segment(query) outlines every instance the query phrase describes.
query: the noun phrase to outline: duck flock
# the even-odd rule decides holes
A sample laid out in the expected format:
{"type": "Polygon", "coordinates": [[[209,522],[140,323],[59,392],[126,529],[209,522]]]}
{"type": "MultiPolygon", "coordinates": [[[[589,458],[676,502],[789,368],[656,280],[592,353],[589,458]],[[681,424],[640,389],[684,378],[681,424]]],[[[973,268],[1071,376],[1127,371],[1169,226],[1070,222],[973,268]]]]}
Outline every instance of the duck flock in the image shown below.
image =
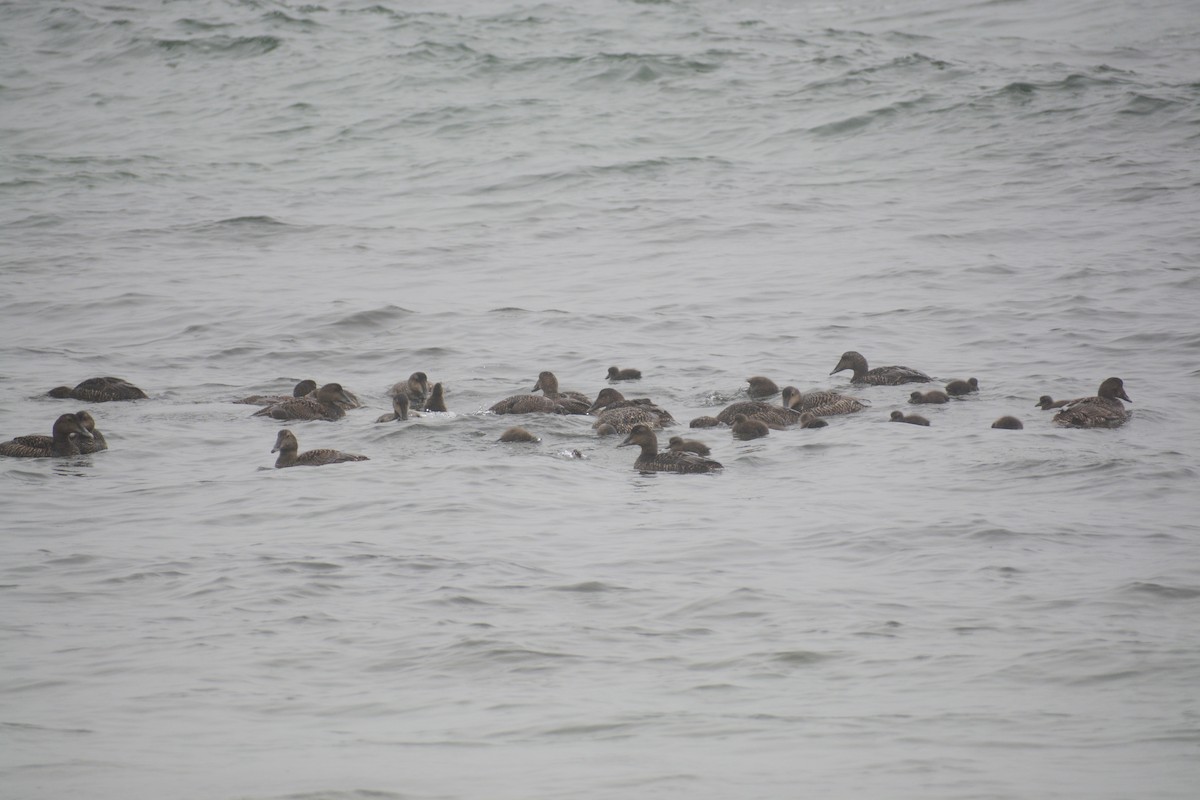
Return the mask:
{"type": "MultiPolygon", "coordinates": [[[[541,372],[530,393],[507,397],[488,408],[487,413],[499,415],[568,414],[594,417],[592,428],[598,436],[625,435],[619,445],[640,447],[633,468],[645,472],[708,473],[723,469],[720,463],[707,458],[711,450],[701,441],[670,436],[667,450],[659,451],[657,431],[677,424],[672,415],[649,398],[628,399],[614,387],[603,388],[594,399],[580,392],[561,390],[554,372],[541,372]]],[[[735,439],[749,440],[768,436],[772,430],[827,427],[827,418],[863,412],[871,406],[865,400],[830,390],[804,393],[792,386],[779,387],[767,377],[747,378],[749,399],[732,403],[717,414],[690,420],[692,429],[727,427],[735,439]],[[780,403],[766,401],[778,394],[780,403]]],[[[253,395],[233,402],[262,406],[250,416],[286,421],[339,420],[351,409],[362,407],[357,398],[336,382],[319,386],[311,379],[296,384],[291,395],[253,395]]],[[[76,456],[108,449],[91,413],[85,410],[59,415],[48,434],[22,435],[0,445],[1,456],[27,458],[76,456]]],[[[1066,428],[1116,428],[1131,416],[1121,401],[1131,402],[1119,377],[1105,379],[1094,396],[1056,401],[1043,394],[1034,407],[1056,411],[1052,422],[1066,428]]],[[[393,411],[377,418],[378,424],[403,422],[424,412],[448,412],[442,383],[430,384],[425,372],[416,372],[390,389],[393,411]]],[[[830,375],[851,369],[853,386],[888,386],[934,382],[926,373],[902,365],[871,368],[859,352],[845,352],[830,375]]],[[[91,378],[72,388],[63,385],[47,392],[50,397],[94,403],[147,399],[144,391],[119,377],[91,378]]],[[[296,435],[286,428],[279,431],[271,452],[279,454],[274,467],[313,466],[368,460],[366,456],[326,448],[300,452],[296,435]]],[[[943,404],[981,391],[977,378],[948,381],[943,390],[911,391],[909,404],[943,404]]],[[[507,428],[497,441],[508,443],[539,442],[538,437],[520,426],[507,428]]],[[[611,367],[606,376],[610,383],[640,381],[641,371],[611,367]]],[[[890,421],[929,426],[928,418],[896,410],[890,413],[890,421]]],[[[990,426],[997,429],[1023,429],[1020,419],[1003,415],[990,426]]]]}

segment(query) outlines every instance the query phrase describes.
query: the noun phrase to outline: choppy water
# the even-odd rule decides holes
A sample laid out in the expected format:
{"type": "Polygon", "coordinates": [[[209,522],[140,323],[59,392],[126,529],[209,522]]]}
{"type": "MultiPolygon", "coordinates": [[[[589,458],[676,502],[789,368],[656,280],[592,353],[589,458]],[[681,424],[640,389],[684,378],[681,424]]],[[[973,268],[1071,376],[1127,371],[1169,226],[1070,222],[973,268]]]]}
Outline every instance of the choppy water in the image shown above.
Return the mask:
{"type": "Polygon", "coordinates": [[[179,2],[0,2],[0,438],[40,431],[79,403],[44,398],[49,387],[115,373],[145,388],[151,400],[90,407],[112,448],[90,458],[0,462],[0,796],[7,798],[644,798],[1194,798],[1200,781],[1200,538],[1198,488],[1200,19],[1192,2],[598,2],[590,4],[179,2]],[[751,443],[701,431],[727,469],[718,476],[638,475],[630,450],[594,437],[584,418],[523,419],[544,441],[522,449],[493,441],[513,419],[478,413],[553,369],[567,388],[598,392],[608,365],[641,367],[647,377],[629,388],[686,420],[737,399],[751,373],[807,388],[848,385],[828,372],[845,349],[947,378],[978,376],[981,395],[925,412],[930,429],[887,423],[909,388],[865,388],[873,409],[819,431],[783,431],[751,443]],[[370,462],[276,472],[269,451],[279,426],[228,400],[308,378],[340,381],[369,404],[340,422],[292,424],[302,444],[368,454],[370,462]],[[1057,431],[1035,398],[1089,395],[1107,375],[1124,377],[1135,417],[1116,431],[1057,431]],[[390,385],[418,368],[447,386],[451,414],[376,427],[390,385]],[[1006,412],[1025,419],[1021,433],[987,427],[1006,412]]]}

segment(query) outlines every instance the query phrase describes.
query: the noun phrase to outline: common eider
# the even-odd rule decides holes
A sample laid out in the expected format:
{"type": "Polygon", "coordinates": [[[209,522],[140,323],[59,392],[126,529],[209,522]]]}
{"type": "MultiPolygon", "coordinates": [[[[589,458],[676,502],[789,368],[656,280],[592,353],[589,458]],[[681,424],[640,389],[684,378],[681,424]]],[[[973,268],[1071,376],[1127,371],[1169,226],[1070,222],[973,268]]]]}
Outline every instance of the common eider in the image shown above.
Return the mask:
{"type": "Polygon", "coordinates": [[[557,400],[564,400],[577,401],[587,404],[591,402],[587,396],[580,392],[574,391],[560,391],[557,377],[551,371],[542,371],[539,375],[538,379],[531,391],[541,390],[546,397],[557,400]]]}
{"type": "Polygon", "coordinates": [[[646,424],[654,428],[661,428],[676,423],[670,413],[658,406],[647,398],[628,400],[614,388],[605,388],[599,392],[596,399],[589,408],[589,413],[594,414],[597,418],[592,427],[597,430],[604,425],[610,425],[619,433],[629,433],[635,424],[646,424]]]}
{"type": "Polygon", "coordinates": [[[716,418],[720,423],[732,426],[737,415],[743,415],[750,419],[760,420],[769,426],[779,429],[794,425],[799,423],[800,412],[784,406],[772,404],[760,401],[740,401],[730,405],[717,414],[716,418]]]}
{"type": "Polygon", "coordinates": [[[1043,410],[1048,410],[1057,409],[1076,401],[1072,400],[1061,400],[1057,401],[1053,400],[1051,396],[1047,395],[1042,395],[1035,406],[1043,410]]]}
{"type": "Polygon", "coordinates": [[[748,418],[745,414],[736,414],[731,427],[733,437],[740,440],[750,440],[767,436],[770,432],[767,424],[761,420],[748,418]]]}
{"type": "Polygon", "coordinates": [[[723,468],[721,464],[715,461],[705,459],[693,453],[680,451],[658,452],[657,438],[653,430],[645,425],[636,425],[625,440],[618,446],[640,446],[640,453],[634,463],[635,469],[645,472],[709,473],[723,468]]]}
{"type": "Polygon", "coordinates": [[[979,391],[978,381],[974,376],[966,380],[955,379],[948,382],[945,386],[945,390],[948,395],[959,397],[972,393],[975,393],[979,391]]]}
{"type": "Polygon", "coordinates": [[[695,429],[703,429],[719,427],[723,423],[715,417],[706,415],[694,418],[689,422],[689,427],[695,429]]]}
{"type": "Polygon", "coordinates": [[[800,423],[800,427],[804,429],[810,429],[828,427],[827,421],[819,417],[814,412],[802,412],[800,423]]]}
{"type": "Polygon", "coordinates": [[[318,466],[344,462],[369,460],[367,456],[346,453],[331,449],[319,449],[298,453],[298,441],[295,435],[288,429],[281,429],[278,434],[272,453],[279,452],[275,465],[276,469],[295,466],[318,466]]]}
{"type": "Polygon", "coordinates": [[[1121,378],[1111,377],[1102,382],[1096,396],[1081,398],[1070,402],[1053,418],[1054,422],[1064,427],[1085,428],[1114,428],[1126,423],[1129,413],[1120,401],[1132,402],[1124,390],[1121,378]]]}
{"type": "Polygon", "coordinates": [[[931,382],[931,378],[923,372],[904,366],[889,366],[869,369],[867,359],[856,351],[846,351],[830,375],[850,368],[853,372],[851,383],[874,385],[896,385],[913,382],[931,382]]]}
{"type": "Polygon", "coordinates": [[[818,417],[841,415],[859,412],[868,406],[864,401],[832,391],[820,391],[805,393],[793,386],[786,386],[782,391],[782,401],[784,406],[800,413],[809,412],[818,417]]]}
{"type": "Polygon", "coordinates": [[[446,413],[448,409],[445,402],[443,383],[437,382],[432,387],[428,398],[425,403],[424,410],[430,412],[446,413]]]}
{"type": "Polygon", "coordinates": [[[410,408],[424,408],[429,390],[427,375],[423,372],[418,371],[411,374],[407,380],[395,383],[387,393],[393,397],[397,394],[405,394],[409,400],[410,408]]]}
{"type": "Polygon", "coordinates": [[[315,381],[311,379],[305,379],[298,382],[294,387],[293,392],[290,396],[284,395],[253,395],[232,401],[237,404],[266,405],[272,405],[296,398],[303,398],[315,391],[318,387],[315,381]]]}
{"type": "Polygon", "coordinates": [[[49,391],[48,396],[56,398],[69,398],[94,403],[143,399],[147,399],[146,393],[124,379],[113,377],[101,377],[85,380],[72,388],[64,386],[57,387],[49,391]]]}
{"type": "Polygon", "coordinates": [[[769,378],[762,376],[753,376],[746,379],[748,384],[748,394],[753,399],[760,399],[773,396],[780,391],[778,386],[769,378]]]}
{"type": "Polygon", "coordinates": [[[890,421],[905,423],[922,426],[930,426],[929,420],[922,416],[915,414],[906,415],[902,412],[898,410],[891,412],[890,421]]]}
{"type": "Polygon", "coordinates": [[[18,437],[8,442],[0,444],[0,455],[9,457],[30,458],[73,456],[81,453],[80,442],[92,440],[93,436],[87,429],[76,414],[63,414],[58,417],[52,427],[52,434],[48,437],[37,435],[18,437]]]}
{"type": "Polygon", "coordinates": [[[593,429],[595,430],[597,436],[605,437],[608,436],[617,435],[619,432],[613,424],[605,422],[601,422],[593,425],[593,429]]]}
{"type": "MultiPolygon", "coordinates": [[[[95,421],[91,414],[84,409],[75,413],[75,417],[86,430],[92,434],[92,438],[88,439],[81,437],[77,434],[72,435],[72,441],[80,454],[93,454],[107,449],[107,443],[102,433],[96,429],[95,421]]],[[[44,449],[53,447],[53,436],[37,434],[18,437],[11,441],[27,446],[44,449]]]]}
{"type": "Polygon", "coordinates": [[[629,368],[625,369],[621,369],[615,366],[610,366],[607,372],[607,380],[611,382],[637,380],[641,379],[642,375],[640,370],[629,368]]]}
{"type": "Polygon", "coordinates": [[[252,416],[266,416],[279,420],[319,420],[334,421],[345,417],[344,404],[349,403],[350,399],[339,383],[330,383],[323,386],[313,395],[302,398],[294,398],[256,411],[252,416]]]}
{"type": "Polygon", "coordinates": [[[679,436],[671,436],[668,442],[669,450],[673,452],[677,452],[681,451],[694,453],[705,457],[711,453],[711,449],[704,443],[697,440],[685,439],[679,436]]]}
{"type": "Polygon", "coordinates": [[[996,429],[1019,430],[1023,430],[1023,423],[1017,417],[1005,415],[999,418],[991,425],[991,428],[996,429]]]}
{"type": "Polygon", "coordinates": [[[930,390],[923,393],[919,391],[914,391],[910,394],[909,403],[916,404],[943,404],[948,402],[949,398],[948,394],[939,390],[930,390]]]}
{"type": "Polygon", "coordinates": [[[507,429],[500,435],[498,441],[508,443],[536,443],[542,440],[523,427],[515,426],[507,429]]]}
{"type": "Polygon", "coordinates": [[[401,392],[393,395],[392,400],[393,412],[382,415],[376,419],[376,423],[386,423],[398,421],[405,421],[409,419],[410,411],[410,401],[407,394],[401,392]]]}

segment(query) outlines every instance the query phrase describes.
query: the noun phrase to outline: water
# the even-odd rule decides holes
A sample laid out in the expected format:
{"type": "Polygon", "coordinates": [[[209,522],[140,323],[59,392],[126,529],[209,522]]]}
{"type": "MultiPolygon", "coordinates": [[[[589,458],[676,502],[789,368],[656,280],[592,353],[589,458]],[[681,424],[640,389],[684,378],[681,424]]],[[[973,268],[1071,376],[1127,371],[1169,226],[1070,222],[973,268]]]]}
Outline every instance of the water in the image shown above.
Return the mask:
{"type": "Polygon", "coordinates": [[[111,450],[88,458],[0,462],[4,533],[0,540],[0,797],[346,798],[605,797],[1192,798],[1199,780],[1197,410],[1199,20],[1190,2],[774,3],[404,4],[168,3],[127,6],[73,1],[0,4],[0,438],[40,431],[79,403],[43,397],[49,387],[113,373],[146,388],[150,401],[90,406],[111,450]],[[726,468],[719,476],[638,475],[630,449],[593,437],[586,418],[497,418],[479,412],[554,369],[565,388],[597,393],[611,364],[644,370],[627,394],[652,397],[683,421],[738,400],[752,373],[807,388],[848,385],[828,372],[845,349],[947,378],[978,376],[980,395],[929,409],[930,429],[887,423],[908,388],[864,388],[869,412],[748,443],[700,430],[726,468]],[[368,454],[369,462],[276,472],[269,450],[279,427],[230,399],[282,390],[304,377],[342,382],[369,405],[340,422],[291,424],[302,445],[368,454]],[[1124,378],[1135,417],[1116,431],[1057,431],[1035,398],[1089,395],[1110,374],[1124,378]],[[446,385],[451,413],[377,427],[387,387],[419,368],[446,385]],[[544,437],[537,447],[499,446],[495,436],[517,421],[544,437]],[[1003,413],[1024,419],[1020,433],[988,428],[1003,413]]]}

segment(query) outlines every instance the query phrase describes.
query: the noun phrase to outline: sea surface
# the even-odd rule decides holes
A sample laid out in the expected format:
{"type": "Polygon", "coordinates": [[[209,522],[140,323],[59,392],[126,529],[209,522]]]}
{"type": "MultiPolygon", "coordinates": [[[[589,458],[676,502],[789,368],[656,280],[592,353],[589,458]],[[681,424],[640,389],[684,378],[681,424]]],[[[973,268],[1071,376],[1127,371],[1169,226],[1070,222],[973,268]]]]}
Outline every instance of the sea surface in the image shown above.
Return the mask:
{"type": "Polygon", "coordinates": [[[1200,15],[1194,0],[598,1],[583,3],[6,0],[0,3],[0,438],[47,432],[57,415],[88,408],[110,450],[80,458],[0,459],[0,799],[197,800],[865,799],[898,800],[1195,800],[1200,782],[1200,15]],[[588,417],[495,416],[485,409],[553,370],[564,388],[597,394],[611,365],[643,370],[622,392],[666,406],[683,432],[708,442],[725,470],[715,475],[639,474],[634,449],[595,435],[588,417]],[[746,443],[686,423],[745,397],[748,376],[852,392],[871,407],[819,430],[782,430],[746,443]],[[276,471],[270,448],[283,426],[231,401],[253,393],[286,393],[302,378],[341,382],[365,403],[338,422],[291,422],[301,446],[367,454],[366,462],[276,471]],[[981,392],[943,406],[908,406],[909,386],[854,388],[832,368],[847,349],[946,379],[978,377],[981,392]],[[1123,377],[1133,417],[1116,430],[1060,430],[1035,400],[1092,395],[1105,377],[1123,377]],[[449,412],[380,425],[390,385],[419,370],[445,385],[449,412]],[[150,399],[93,405],[46,397],[49,388],[107,374],[137,383],[150,399]],[[513,423],[542,437],[534,446],[495,441],[513,423]],[[889,423],[895,409],[926,414],[929,428],[889,423]],[[1023,419],[1024,431],[990,429],[1003,413],[1023,419]]]}

